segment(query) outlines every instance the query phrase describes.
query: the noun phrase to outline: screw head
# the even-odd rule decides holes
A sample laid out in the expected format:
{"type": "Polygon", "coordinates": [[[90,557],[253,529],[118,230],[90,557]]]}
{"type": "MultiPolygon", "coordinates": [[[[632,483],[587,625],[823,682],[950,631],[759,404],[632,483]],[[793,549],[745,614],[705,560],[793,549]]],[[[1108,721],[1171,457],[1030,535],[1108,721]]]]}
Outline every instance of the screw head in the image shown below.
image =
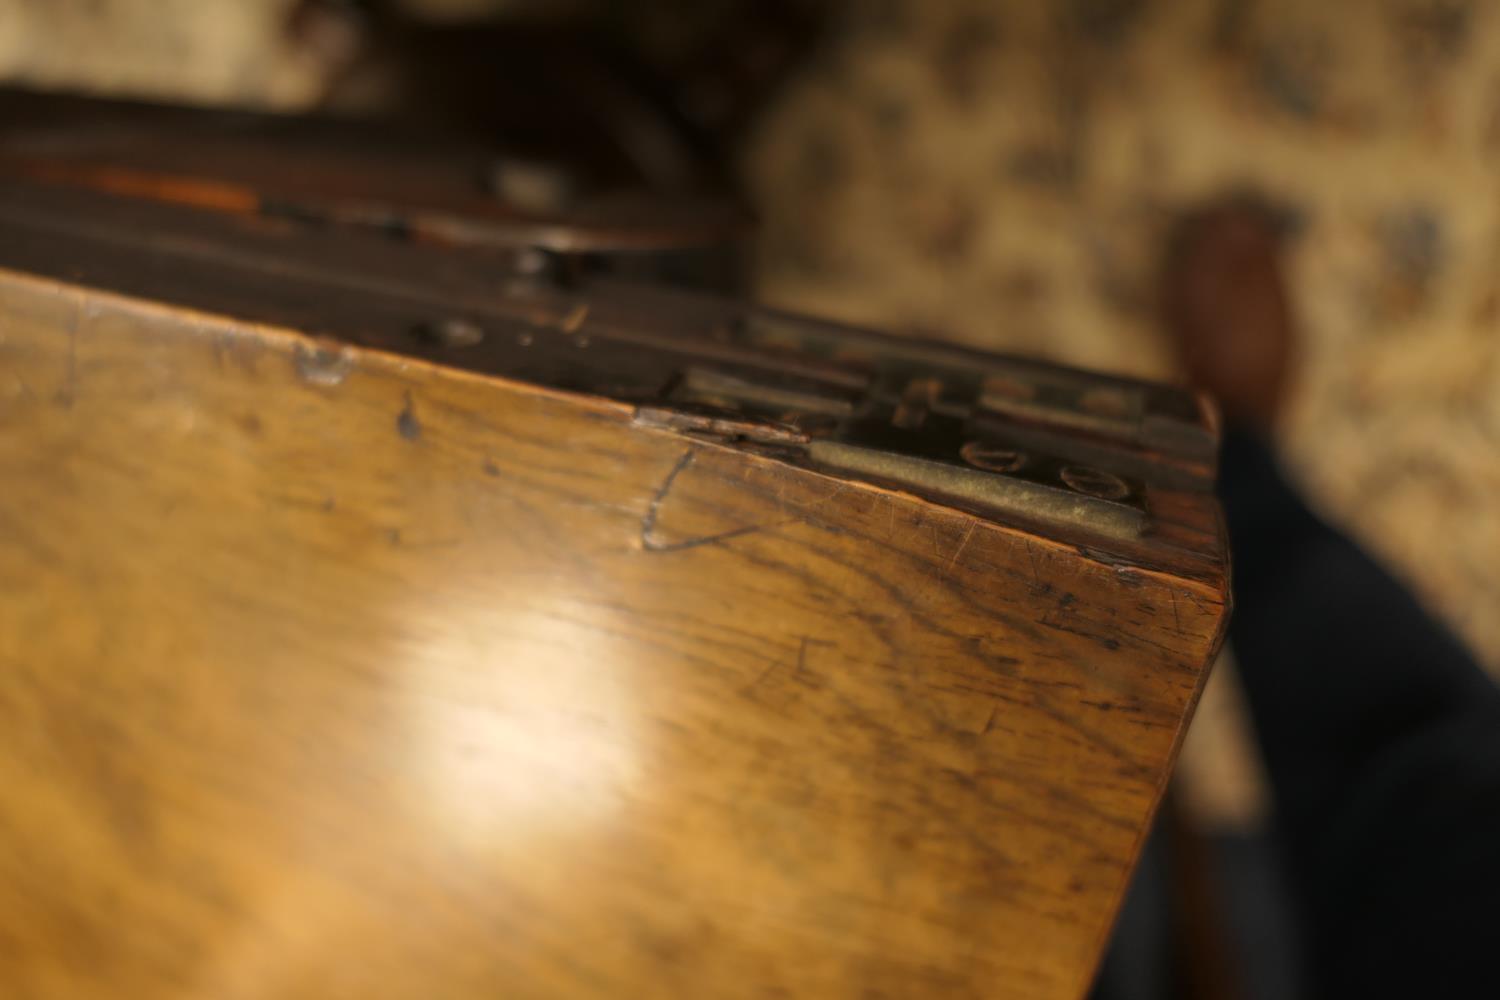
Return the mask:
{"type": "Polygon", "coordinates": [[[1029,462],[1029,457],[1021,452],[980,441],[970,441],[961,448],[960,455],[969,464],[984,470],[999,473],[1012,473],[1024,467],[1029,462]]]}
{"type": "Polygon", "coordinates": [[[1064,483],[1077,492],[1107,500],[1121,500],[1129,494],[1129,488],[1125,481],[1111,473],[1083,466],[1070,465],[1063,468],[1059,474],[1064,483]]]}

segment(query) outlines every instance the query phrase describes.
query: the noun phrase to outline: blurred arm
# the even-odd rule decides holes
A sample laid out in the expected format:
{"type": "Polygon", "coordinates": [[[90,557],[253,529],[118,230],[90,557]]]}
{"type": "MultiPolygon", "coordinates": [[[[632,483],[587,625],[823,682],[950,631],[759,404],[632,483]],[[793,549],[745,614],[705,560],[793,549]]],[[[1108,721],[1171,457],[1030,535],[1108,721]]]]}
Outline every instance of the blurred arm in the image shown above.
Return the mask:
{"type": "Polygon", "coordinates": [[[1235,616],[1230,633],[1273,785],[1281,834],[1312,938],[1310,948],[1323,996],[1489,995],[1495,977],[1490,954],[1500,922],[1500,691],[1451,634],[1429,617],[1407,591],[1346,538],[1313,515],[1286,481],[1267,447],[1248,435],[1232,432],[1226,437],[1221,482],[1234,562],[1235,616]]]}

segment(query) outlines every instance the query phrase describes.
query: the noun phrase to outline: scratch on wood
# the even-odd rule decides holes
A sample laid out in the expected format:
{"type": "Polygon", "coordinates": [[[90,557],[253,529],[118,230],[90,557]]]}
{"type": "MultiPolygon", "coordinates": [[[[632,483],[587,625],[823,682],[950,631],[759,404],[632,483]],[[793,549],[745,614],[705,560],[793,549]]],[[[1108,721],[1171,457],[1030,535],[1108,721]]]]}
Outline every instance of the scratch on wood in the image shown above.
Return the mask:
{"type": "MultiPolygon", "coordinates": [[[[795,665],[788,679],[808,687],[817,688],[823,686],[808,668],[807,657],[810,646],[836,647],[836,643],[829,640],[815,639],[809,636],[804,635],[799,637],[795,665]]],[[[785,660],[773,659],[768,666],[753,680],[739,691],[744,695],[751,695],[774,674],[786,666],[785,660]]]]}
{"type": "Polygon", "coordinates": [[[1034,550],[1029,540],[1023,540],[1031,567],[1035,586],[1040,590],[1043,586],[1039,573],[1039,569],[1034,550]]]}
{"type": "Polygon", "coordinates": [[[1211,609],[1206,606],[1200,599],[1190,592],[1184,591],[1183,596],[1187,598],[1195,607],[1200,613],[1205,614],[1211,613],[1211,609]]]}
{"type": "Polygon", "coordinates": [[[804,503],[792,501],[790,505],[804,510],[812,510],[828,504],[844,493],[849,488],[847,484],[840,483],[836,485],[832,492],[826,496],[804,503]]]}
{"type": "MultiPolygon", "coordinates": [[[[807,668],[807,646],[831,646],[836,644],[824,639],[814,639],[810,636],[799,636],[796,642],[796,664],[789,679],[809,687],[823,687],[813,674],[807,668]]],[[[771,660],[766,669],[759,673],[754,680],[738,691],[742,694],[752,694],[778,670],[783,670],[786,665],[785,660],[771,660]]]]}
{"type": "Polygon", "coordinates": [[[678,542],[663,542],[656,539],[655,534],[661,507],[681,473],[696,460],[696,451],[689,449],[677,462],[652,497],[641,523],[640,540],[644,550],[655,553],[673,553],[711,544],[719,543],[767,529],[792,523],[792,519],[763,524],[752,525],[678,542]]]}
{"type": "Polygon", "coordinates": [[[1176,594],[1174,590],[1168,588],[1168,593],[1171,601],[1174,618],[1175,629],[1180,636],[1183,632],[1176,594]]]}
{"type": "Polygon", "coordinates": [[[946,572],[951,573],[955,567],[959,559],[975,530],[977,525],[977,521],[971,521],[967,530],[949,561],[946,572]]]}
{"type": "Polygon", "coordinates": [[[745,695],[751,695],[762,685],[779,666],[779,661],[772,659],[765,669],[758,674],[751,682],[740,689],[740,694],[745,695]]]}

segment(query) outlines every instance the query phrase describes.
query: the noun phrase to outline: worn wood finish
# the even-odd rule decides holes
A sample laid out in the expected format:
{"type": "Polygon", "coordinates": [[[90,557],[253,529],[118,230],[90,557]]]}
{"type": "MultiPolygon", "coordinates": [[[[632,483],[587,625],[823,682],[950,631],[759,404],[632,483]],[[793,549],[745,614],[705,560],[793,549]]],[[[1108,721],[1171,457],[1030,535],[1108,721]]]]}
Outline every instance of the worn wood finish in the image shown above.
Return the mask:
{"type": "Polygon", "coordinates": [[[630,408],[361,349],[312,367],[302,335],[3,270],[0,277],[0,905],[0,963],[10,997],[640,997],[889,996],[1078,997],[1084,990],[1225,616],[1223,583],[1151,571],[941,505],[631,423],[630,408]]]}

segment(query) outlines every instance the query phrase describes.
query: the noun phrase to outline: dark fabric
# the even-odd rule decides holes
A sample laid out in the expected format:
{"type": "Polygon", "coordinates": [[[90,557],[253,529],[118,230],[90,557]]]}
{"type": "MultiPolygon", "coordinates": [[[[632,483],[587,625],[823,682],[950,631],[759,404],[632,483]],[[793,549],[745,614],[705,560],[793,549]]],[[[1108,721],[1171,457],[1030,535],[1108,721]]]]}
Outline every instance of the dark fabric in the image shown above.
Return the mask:
{"type": "Polygon", "coordinates": [[[1235,610],[1229,633],[1273,787],[1276,829],[1299,911],[1314,997],[1500,997],[1500,710],[1500,691],[1447,630],[1433,620],[1405,589],[1355,545],[1312,513],[1288,484],[1267,446],[1248,434],[1232,431],[1226,437],[1219,480],[1231,541],[1235,610]]]}

